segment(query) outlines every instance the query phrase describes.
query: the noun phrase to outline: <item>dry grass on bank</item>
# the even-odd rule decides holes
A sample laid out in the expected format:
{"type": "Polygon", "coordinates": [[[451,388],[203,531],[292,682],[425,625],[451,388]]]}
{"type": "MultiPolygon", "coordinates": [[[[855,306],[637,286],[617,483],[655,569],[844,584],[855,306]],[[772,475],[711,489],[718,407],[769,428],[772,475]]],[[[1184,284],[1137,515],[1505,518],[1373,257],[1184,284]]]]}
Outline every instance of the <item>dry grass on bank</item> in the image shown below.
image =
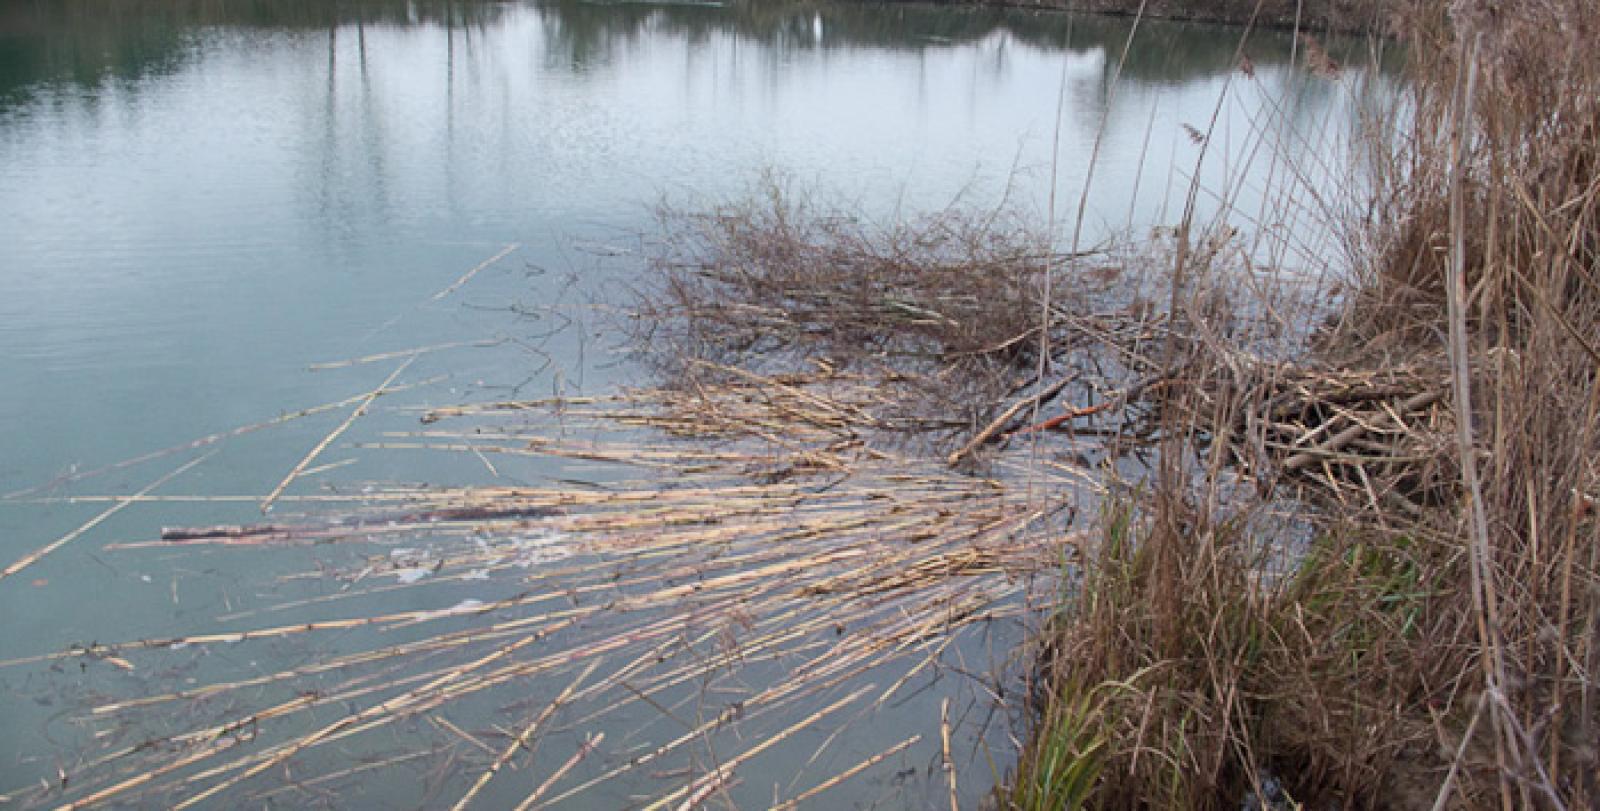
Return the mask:
{"type": "Polygon", "coordinates": [[[1387,207],[1364,297],[1335,346],[1391,350],[1415,343],[1419,325],[1429,334],[1422,346],[1446,345],[1456,412],[1453,457],[1461,473],[1454,497],[1420,521],[1460,560],[1442,607],[1452,623],[1443,630],[1464,643],[1463,693],[1486,695],[1480,727],[1483,758],[1463,757],[1457,797],[1478,797],[1487,804],[1585,807],[1600,800],[1595,783],[1600,722],[1595,670],[1600,663],[1600,528],[1593,509],[1600,490],[1600,254],[1600,56],[1593,48],[1600,5],[1584,0],[1509,4],[1458,3],[1446,14],[1432,4],[1417,4],[1403,18],[1415,58],[1414,127],[1389,165],[1387,207]]]}
{"type": "Polygon", "coordinates": [[[1588,0],[1404,5],[1397,18],[1412,63],[1407,105],[1386,124],[1396,135],[1374,142],[1379,174],[1372,219],[1351,229],[1363,264],[1343,319],[1303,365],[1286,373],[1236,363],[1237,350],[1216,340],[1185,348],[1188,388],[1169,390],[1163,460],[1150,488],[1110,507],[1099,554],[1086,563],[1045,637],[1038,726],[1008,798],[1016,807],[1191,807],[1587,808],[1597,803],[1600,641],[1600,353],[1600,57],[1593,48],[1600,8],[1588,0]],[[1279,577],[1262,574],[1272,531],[1259,525],[1267,502],[1227,489],[1229,481],[1310,504],[1315,530],[1297,567],[1279,577]],[[1322,380],[1368,380],[1362,395],[1282,402],[1276,396],[1306,390],[1307,368],[1323,368],[1322,380]]]}

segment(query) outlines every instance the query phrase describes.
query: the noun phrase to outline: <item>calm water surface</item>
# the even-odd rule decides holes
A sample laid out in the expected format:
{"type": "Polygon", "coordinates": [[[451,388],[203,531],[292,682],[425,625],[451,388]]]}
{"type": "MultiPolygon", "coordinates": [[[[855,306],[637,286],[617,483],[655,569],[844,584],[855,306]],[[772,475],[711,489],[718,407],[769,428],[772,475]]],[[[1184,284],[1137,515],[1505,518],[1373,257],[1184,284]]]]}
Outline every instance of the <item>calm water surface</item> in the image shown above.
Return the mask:
{"type": "MultiPolygon", "coordinates": [[[[1235,30],[1145,22],[1114,91],[1107,85],[1130,29],[1127,21],[925,7],[423,2],[174,2],[0,1],[0,494],[0,564],[66,536],[111,505],[65,498],[136,493],[196,454],[191,450],[79,478],[109,464],[373,389],[401,359],[318,368],[319,364],[448,343],[481,344],[419,355],[396,382],[423,385],[388,397],[318,461],[339,465],[296,482],[291,496],[379,481],[478,482],[484,469],[452,457],[365,453],[355,444],[416,423],[409,406],[601,389],[641,379],[587,301],[614,299],[632,276],[656,200],[705,201],[742,193],[770,168],[884,220],[963,199],[1048,212],[1054,155],[1058,221],[1071,222],[1103,121],[1083,242],[1175,222],[1201,148],[1184,129],[1218,121],[1202,172],[1202,214],[1229,200],[1244,227],[1263,215],[1294,227],[1303,215],[1276,202],[1287,158],[1313,183],[1343,174],[1336,146],[1351,117],[1353,82],[1313,81],[1291,67],[1291,39],[1262,34],[1251,47],[1255,78],[1234,71],[1235,30]]],[[[163,525],[260,520],[252,502],[129,505],[0,586],[0,659],[45,653],[80,643],[225,628],[216,615],[275,600],[270,574],[305,568],[297,555],[130,555],[102,550],[111,541],[150,539],[163,525]]],[[[77,751],[63,682],[92,675],[0,668],[0,792],[48,778],[77,751]]],[[[341,409],[212,445],[216,453],[154,493],[261,496],[344,417],[341,409]]],[[[940,794],[893,794],[881,780],[832,802],[921,806],[940,794]]],[[[584,477],[583,470],[547,460],[502,471],[521,482],[584,477]]],[[[1307,237],[1306,254],[1326,257],[1333,246],[1307,237]]],[[[987,785],[976,767],[966,792],[977,798],[987,785]]]]}

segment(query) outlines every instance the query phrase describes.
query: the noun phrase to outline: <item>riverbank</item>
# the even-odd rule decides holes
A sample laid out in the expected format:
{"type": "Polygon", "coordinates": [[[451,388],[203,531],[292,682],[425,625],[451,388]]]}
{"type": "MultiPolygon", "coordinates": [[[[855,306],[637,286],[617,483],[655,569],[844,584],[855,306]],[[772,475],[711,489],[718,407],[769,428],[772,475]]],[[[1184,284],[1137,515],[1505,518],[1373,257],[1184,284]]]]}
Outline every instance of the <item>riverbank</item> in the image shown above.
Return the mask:
{"type": "Polygon", "coordinates": [[[1405,103],[1374,122],[1369,214],[1348,225],[1355,275],[1332,324],[1297,352],[1263,368],[1227,330],[1204,328],[1250,299],[1230,294],[1221,310],[1205,308],[1212,276],[1175,254],[1171,299],[1199,330],[1169,332],[1166,368],[1184,371],[1162,398],[1157,472],[1107,502],[1094,550],[1067,568],[1062,600],[1039,638],[1038,725],[1008,798],[1015,807],[1186,808],[1583,808],[1596,802],[1600,580],[1597,576],[1600,382],[1593,336],[1600,333],[1600,218],[1594,201],[1600,154],[1600,61],[1588,46],[1594,2],[1409,8],[1401,29],[1411,61],[1405,103]]]}

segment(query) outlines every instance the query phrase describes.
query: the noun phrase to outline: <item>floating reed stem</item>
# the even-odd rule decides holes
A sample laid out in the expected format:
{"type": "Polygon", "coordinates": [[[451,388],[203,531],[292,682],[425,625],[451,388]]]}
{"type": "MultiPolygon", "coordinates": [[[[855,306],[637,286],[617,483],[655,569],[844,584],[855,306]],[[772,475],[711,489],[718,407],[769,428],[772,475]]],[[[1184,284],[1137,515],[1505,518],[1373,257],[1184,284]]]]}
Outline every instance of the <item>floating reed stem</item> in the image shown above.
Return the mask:
{"type": "Polygon", "coordinates": [[[136,502],[161,486],[210,458],[215,452],[211,452],[189,461],[152,482],[129,498],[120,500],[88,521],[52,542],[22,557],[0,571],[0,581],[22,571],[55,551],[88,532],[131,504],[136,502]]]}
{"type": "Polygon", "coordinates": [[[261,502],[260,509],[263,514],[267,513],[280,495],[311,463],[324,450],[357,420],[361,416],[365,414],[372,401],[383,394],[399,375],[405,371],[416,359],[413,355],[397,366],[381,384],[363,397],[345,420],[310,450],[307,454],[261,502]]]}

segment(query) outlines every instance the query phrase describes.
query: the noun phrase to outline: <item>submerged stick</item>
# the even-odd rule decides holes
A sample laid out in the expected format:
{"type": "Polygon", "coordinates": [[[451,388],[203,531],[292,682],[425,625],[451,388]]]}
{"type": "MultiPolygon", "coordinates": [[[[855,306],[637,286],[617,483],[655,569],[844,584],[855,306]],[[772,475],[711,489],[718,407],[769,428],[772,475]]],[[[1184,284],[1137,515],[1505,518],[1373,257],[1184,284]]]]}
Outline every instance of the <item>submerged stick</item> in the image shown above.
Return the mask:
{"type": "Polygon", "coordinates": [[[273,503],[292,482],[309,466],[312,461],[361,416],[365,414],[372,401],[384,393],[391,383],[415,361],[416,357],[412,356],[399,365],[385,380],[380,386],[368,393],[346,419],[311,450],[285,477],[261,503],[260,509],[263,514],[269,512],[273,503]]]}
{"type": "Polygon", "coordinates": [[[889,758],[920,741],[921,735],[917,734],[859,763],[847,770],[830,778],[789,800],[773,806],[769,811],[792,811],[803,802],[843,782],[889,758]]]}
{"type": "Polygon", "coordinates": [[[190,461],[157,479],[132,496],[119,501],[76,529],[16,561],[0,571],[0,580],[7,578],[34,564],[39,560],[86,533],[98,525],[157,488],[213,456],[214,451],[190,461]]]}
{"type": "Polygon", "coordinates": [[[578,687],[602,662],[604,658],[597,658],[536,717],[518,734],[511,741],[459,800],[452,806],[452,811],[463,811],[484,787],[510,760],[519,748],[523,748],[542,724],[570,699],[578,687]]]}
{"type": "Polygon", "coordinates": [[[1037,404],[1041,404],[1053,397],[1075,379],[1071,374],[1032,395],[1019,399],[1004,411],[977,434],[962,448],[949,456],[947,460],[949,465],[954,466],[976,449],[990,440],[1015,418],[1017,414],[1037,404]]]}
{"type": "Polygon", "coordinates": [[[301,790],[334,781],[360,773],[383,769],[402,763],[431,755],[429,751],[412,752],[341,770],[260,793],[251,799],[256,800],[265,800],[277,795],[297,790],[301,790]]]}
{"type": "Polygon", "coordinates": [[[740,765],[846,705],[856,700],[876,686],[870,683],[798,721],[723,763],[696,783],[687,785],[668,794],[646,807],[643,811],[658,811],[679,798],[693,793],[697,789],[709,783],[728,779],[734,771],[740,765]]]}
{"type": "MultiPolygon", "coordinates": [[[[287,422],[343,407],[360,401],[367,396],[363,393],[340,400],[317,405],[282,414],[271,419],[207,435],[180,444],[149,452],[118,462],[105,465],[94,469],[66,474],[41,484],[0,495],[0,500],[14,500],[39,493],[49,489],[185,451],[211,445],[220,441],[277,426],[287,422]]],[[[397,391],[439,381],[443,377],[391,389],[397,391]]],[[[114,500],[119,497],[109,497],[105,500],[114,500]]],[[[254,495],[249,500],[258,500],[254,495]]]]}
{"type": "Polygon", "coordinates": [[[582,760],[595,750],[605,737],[605,732],[599,732],[591,737],[587,738],[577,751],[517,806],[515,811],[527,811],[554,785],[558,782],[582,760]]]}
{"type": "Polygon", "coordinates": [[[950,807],[952,811],[959,811],[956,770],[952,755],[951,740],[951,727],[949,717],[949,698],[944,698],[941,704],[940,715],[940,725],[942,744],[942,753],[943,767],[948,777],[950,807]]]}

